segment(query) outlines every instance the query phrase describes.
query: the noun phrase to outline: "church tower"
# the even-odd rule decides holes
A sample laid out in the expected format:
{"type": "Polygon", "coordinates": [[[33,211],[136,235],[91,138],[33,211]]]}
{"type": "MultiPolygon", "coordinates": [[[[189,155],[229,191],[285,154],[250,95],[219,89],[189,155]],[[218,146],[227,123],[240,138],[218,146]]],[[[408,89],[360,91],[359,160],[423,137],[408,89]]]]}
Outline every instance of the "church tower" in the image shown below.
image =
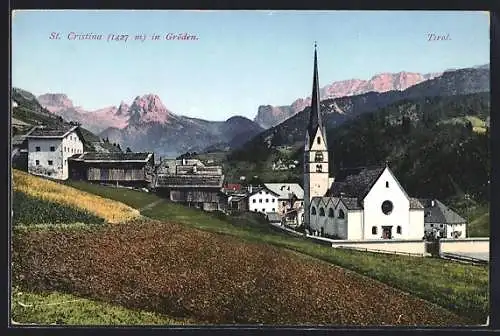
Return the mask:
{"type": "Polygon", "coordinates": [[[304,160],[304,220],[306,228],[310,225],[310,204],[312,197],[325,196],[329,186],[329,175],[327,141],[325,128],[321,119],[319,81],[317,61],[317,47],[315,42],[314,59],[312,96],[309,122],[307,128],[305,137],[304,160]]]}

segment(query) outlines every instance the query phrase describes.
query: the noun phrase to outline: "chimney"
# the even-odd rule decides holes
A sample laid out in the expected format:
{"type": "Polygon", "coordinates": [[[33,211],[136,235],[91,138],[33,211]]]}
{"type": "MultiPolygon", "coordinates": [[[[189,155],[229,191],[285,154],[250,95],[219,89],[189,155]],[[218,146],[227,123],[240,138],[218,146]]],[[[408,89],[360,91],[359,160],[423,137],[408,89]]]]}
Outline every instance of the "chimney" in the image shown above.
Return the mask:
{"type": "Polygon", "coordinates": [[[186,165],[186,159],[184,158],[182,158],[182,162],[181,160],[182,165],[186,165]]]}
{"type": "Polygon", "coordinates": [[[431,200],[431,207],[434,207],[435,205],[435,201],[433,200],[431,200]]]}
{"type": "Polygon", "coordinates": [[[251,193],[252,193],[252,185],[249,185],[248,188],[248,192],[251,193]]]}

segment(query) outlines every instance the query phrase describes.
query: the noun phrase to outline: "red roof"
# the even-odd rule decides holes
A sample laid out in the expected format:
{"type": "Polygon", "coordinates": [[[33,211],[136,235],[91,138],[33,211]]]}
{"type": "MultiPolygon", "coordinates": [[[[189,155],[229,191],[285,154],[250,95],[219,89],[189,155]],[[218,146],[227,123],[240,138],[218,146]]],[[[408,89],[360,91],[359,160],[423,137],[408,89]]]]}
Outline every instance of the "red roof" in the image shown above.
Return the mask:
{"type": "Polygon", "coordinates": [[[224,189],[228,190],[232,190],[237,191],[235,190],[240,190],[242,189],[242,185],[240,184],[233,184],[229,183],[225,185],[224,189]]]}

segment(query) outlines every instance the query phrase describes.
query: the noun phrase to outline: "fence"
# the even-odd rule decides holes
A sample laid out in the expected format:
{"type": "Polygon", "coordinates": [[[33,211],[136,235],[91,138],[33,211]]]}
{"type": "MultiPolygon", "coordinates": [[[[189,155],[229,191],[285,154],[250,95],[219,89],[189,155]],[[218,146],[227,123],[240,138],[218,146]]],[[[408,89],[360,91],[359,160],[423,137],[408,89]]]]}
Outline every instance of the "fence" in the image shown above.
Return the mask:
{"type": "Polygon", "coordinates": [[[378,253],[392,254],[401,255],[411,256],[420,257],[424,256],[424,253],[414,253],[410,252],[394,251],[375,249],[371,249],[358,247],[338,246],[338,248],[349,249],[360,251],[378,253]]]}

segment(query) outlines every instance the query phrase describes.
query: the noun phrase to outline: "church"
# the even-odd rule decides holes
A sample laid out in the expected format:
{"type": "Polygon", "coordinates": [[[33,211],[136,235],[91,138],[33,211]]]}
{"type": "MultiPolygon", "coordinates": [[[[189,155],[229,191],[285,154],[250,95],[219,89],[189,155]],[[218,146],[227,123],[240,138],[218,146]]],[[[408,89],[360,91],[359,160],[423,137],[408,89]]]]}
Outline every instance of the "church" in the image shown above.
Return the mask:
{"type": "Polygon", "coordinates": [[[352,169],[343,169],[335,176],[329,177],[329,161],[326,128],[323,124],[320,111],[320,95],[317,56],[317,49],[315,45],[314,57],[313,84],[310,115],[305,137],[304,160],[304,221],[306,229],[313,235],[342,240],[372,240],[395,239],[407,240],[422,239],[424,235],[424,207],[418,199],[409,196],[399,182],[387,164],[379,167],[367,167],[352,169]]]}

